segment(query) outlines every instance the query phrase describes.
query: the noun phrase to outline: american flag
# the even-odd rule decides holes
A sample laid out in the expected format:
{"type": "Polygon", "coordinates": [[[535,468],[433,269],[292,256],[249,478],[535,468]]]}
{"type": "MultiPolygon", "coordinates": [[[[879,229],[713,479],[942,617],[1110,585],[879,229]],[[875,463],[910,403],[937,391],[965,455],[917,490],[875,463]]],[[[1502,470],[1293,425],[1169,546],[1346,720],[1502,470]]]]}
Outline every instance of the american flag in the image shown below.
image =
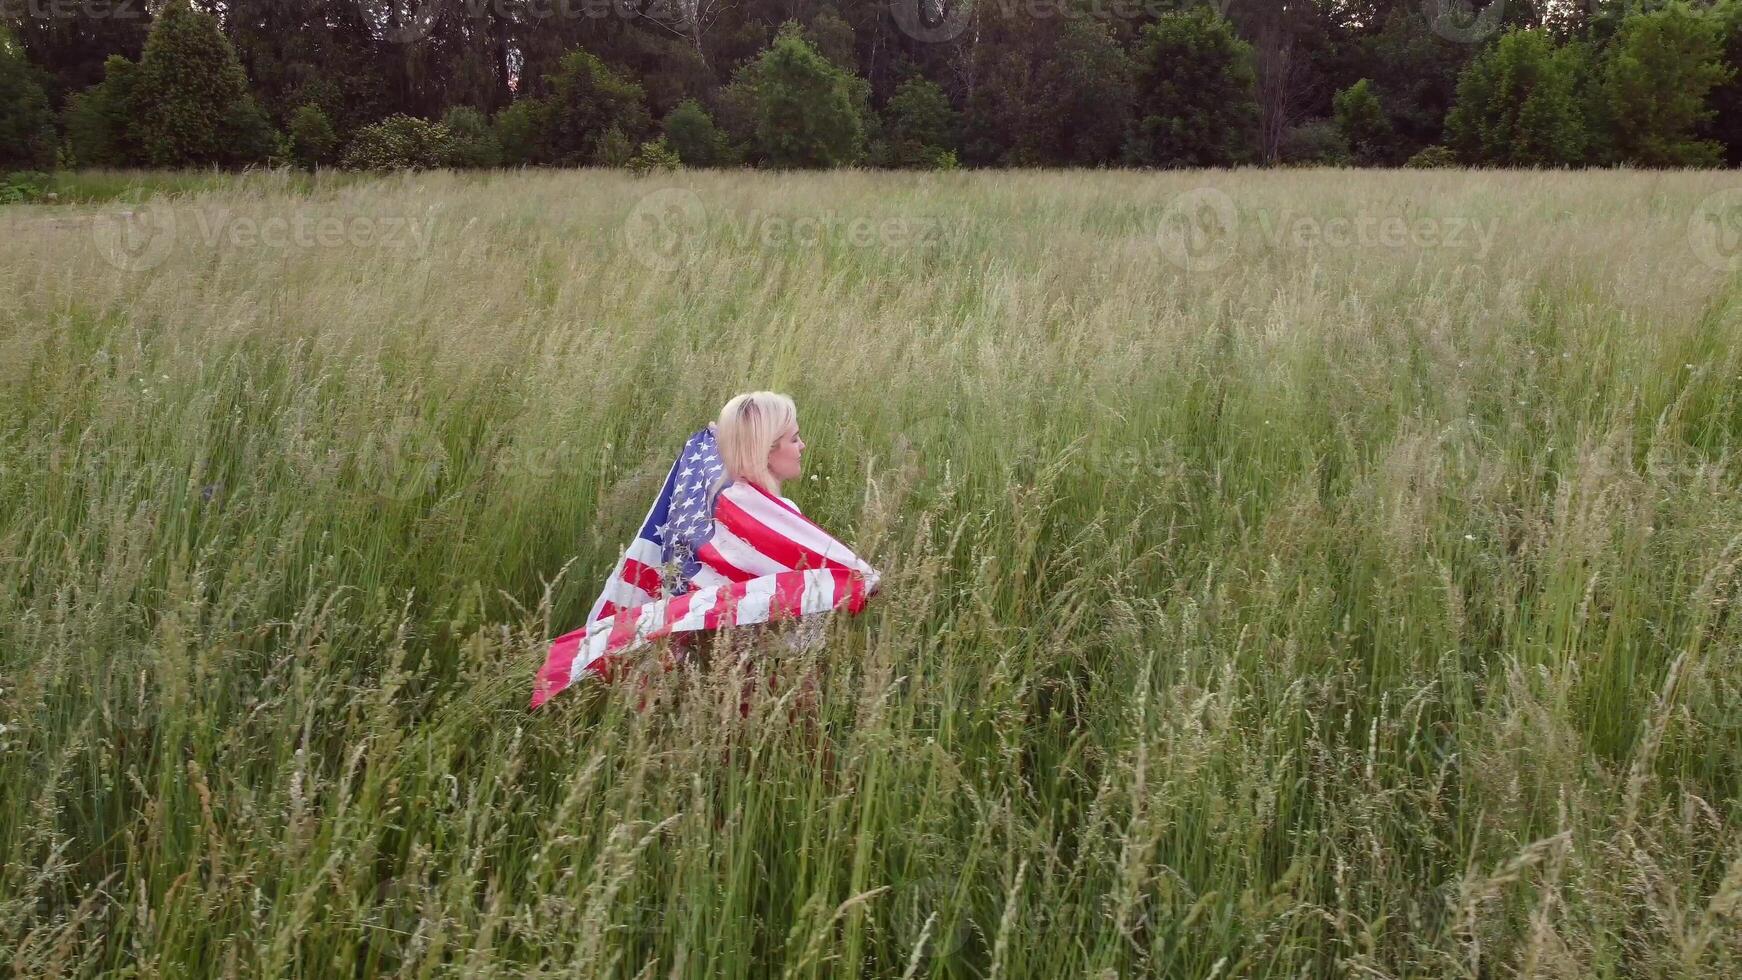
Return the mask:
{"type": "Polygon", "coordinates": [[[802,514],[794,503],[748,481],[731,481],[711,499],[709,491],[723,471],[711,425],[690,436],[674,464],[638,532],[613,571],[584,625],[554,640],[536,681],[531,706],[535,708],[588,673],[606,675],[613,662],[654,640],[673,635],[760,624],[845,608],[856,614],[878,586],[879,573],[802,514]]]}

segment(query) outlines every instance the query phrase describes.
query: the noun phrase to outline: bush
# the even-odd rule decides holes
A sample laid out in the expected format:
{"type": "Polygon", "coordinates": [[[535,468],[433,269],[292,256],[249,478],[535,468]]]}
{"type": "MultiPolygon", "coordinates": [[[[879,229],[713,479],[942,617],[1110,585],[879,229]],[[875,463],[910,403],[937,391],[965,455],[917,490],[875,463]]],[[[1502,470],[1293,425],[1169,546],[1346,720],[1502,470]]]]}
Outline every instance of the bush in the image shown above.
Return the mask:
{"type": "Polygon", "coordinates": [[[51,178],[47,173],[35,171],[23,171],[0,175],[0,204],[24,203],[40,200],[48,196],[48,188],[51,178]]]}
{"type": "Polygon", "coordinates": [[[308,169],[331,164],[338,145],[338,138],[325,113],[313,103],[300,106],[293,115],[289,125],[289,134],[292,158],[301,166],[308,169]]]}
{"type": "Polygon", "coordinates": [[[1304,166],[1346,166],[1354,161],[1342,128],[1330,119],[1316,119],[1287,130],[1279,148],[1279,161],[1285,165],[1304,166]]]}
{"type": "Polygon", "coordinates": [[[548,108],[541,100],[527,98],[517,101],[498,113],[492,125],[493,133],[499,146],[502,164],[509,166],[523,166],[538,162],[540,135],[548,108]]]}
{"type": "Polygon", "coordinates": [[[1455,154],[1447,147],[1440,145],[1431,145],[1419,151],[1409,158],[1405,165],[1410,168],[1421,169],[1446,168],[1458,166],[1458,162],[1455,154]]]}
{"type": "Polygon", "coordinates": [[[695,99],[685,99],[676,106],[663,122],[664,141],[685,165],[696,167],[720,166],[728,162],[731,155],[725,135],[718,129],[705,109],[695,99]]]}
{"type": "Polygon", "coordinates": [[[416,170],[440,168],[446,165],[451,139],[447,130],[439,124],[402,114],[396,114],[383,121],[359,130],[346,152],[343,165],[348,170],[416,170]]]}
{"type": "Polygon", "coordinates": [[[957,138],[957,115],[941,88],[930,80],[917,76],[903,83],[893,93],[885,107],[884,159],[878,162],[898,168],[934,168],[945,153],[953,153],[957,138]]]}
{"type": "Polygon", "coordinates": [[[445,165],[458,169],[487,169],[501,166],[503,153],[496,135],[483,114],[474,108],[462,106],[450,109],[440,124],[447,130],[449,141],[445,165]]]}
{"type": "Polygon", "coordinates": [[[616,168],[626,166],[634,155],[634,147],[629,137],[618,126],[612,126],[599,135],[592,153],[590,155],[592,163],[601,166],[616,168]]]}
{"type": "Polygon", "coordinates": [[[664,136],[642,144],[635,156],[628,163],[628,169],[638,175],[645,175],[657,171],[674,171],[682,168],[682,161],[667,143],[664,136]]]}

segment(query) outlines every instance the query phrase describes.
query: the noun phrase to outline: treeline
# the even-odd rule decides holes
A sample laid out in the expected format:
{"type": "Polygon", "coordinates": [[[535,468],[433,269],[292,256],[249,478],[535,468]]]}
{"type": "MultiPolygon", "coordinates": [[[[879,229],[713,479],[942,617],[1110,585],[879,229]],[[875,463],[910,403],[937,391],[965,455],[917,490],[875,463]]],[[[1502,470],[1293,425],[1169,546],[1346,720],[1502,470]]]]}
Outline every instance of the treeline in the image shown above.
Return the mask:
{"type": "Polygon", "coordinates": [[[0,168],[72,166],[233,166],[281,162],[366,169],[540,165],[825,167],[1355,165],[1714,166],[1742,163],[1742,0],[1447,0],[875,0],[0,0],[0,168]]]}

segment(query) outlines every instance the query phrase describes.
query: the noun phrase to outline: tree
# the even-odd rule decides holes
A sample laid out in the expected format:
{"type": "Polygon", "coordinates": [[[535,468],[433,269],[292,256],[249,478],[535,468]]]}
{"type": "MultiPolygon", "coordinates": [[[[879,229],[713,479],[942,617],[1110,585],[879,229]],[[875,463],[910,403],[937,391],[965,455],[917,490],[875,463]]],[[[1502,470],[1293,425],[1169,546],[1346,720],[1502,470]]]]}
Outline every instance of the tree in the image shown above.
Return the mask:
{"type": "Polygon", "coordinates": [[[1382,165],[1395,162],[1395,137],[1380,101],[1368,79],[1363,78],[1335,96],[1333,102],[1334,120],[1345,141],[1356,164],[1364,166],[1382,165]]]}
{"type": "Polygon", "coordinates": [[[120,55],[111,55],[105,65],[105,76],[102,81],[71,97],[63,114],[64,126],[76,163],[80,166],[123,166],[140,162],[142,155],[137,142],[133,117],[135,84],[138,71],[137,64],[120,55]]]}
{"type": "Polygon", "coordinates": [[[1132,65],[1105,20],[1076,9],[1058,10],[1058,16],[1045,17],[1026,3],[992,4],[967,36],[974,36],[971,70],[973,82],[965,103],[962,145],[965,159],[978,164],[1030,166],[1103,165],[1117,160],[1132,102],[1132,65]]]}
{"type": "Polygon", "coordinates": [[[310,170],[331,163],[338,145],[338,138],[328,118],[318,105],[310,103],[299,107],[293,115],[288,130],[292,156],[298,164],[310,170]]]}
{"type": "Polygon", "coordinates": [[[1716,86],[1732,80],[1733,72],[1723,64],[1718,20],[1678,2],[1650,12],[1635,12],[1625,19],[1605,58],[1596,104],[1608,138],[1607,149],[1616,159],[1640,166],[1718,166],[1725,148],[1717,141],[1697,138],[1697,131],[1711,119],[1713,111],[1706,103],[1707,94],[1716,86]]]}
{"type": "Polygon", "coordinates": [[[664,120],[662,126],[666,143],[685,166],[710,167],[721,166],[729,162],[730,152],[724,134],[720,132],[705,109],[695,99],[687,99],[678,104],[664,120]]]}
{"type": "Polygon", "coordinates": [[[732,83],[748,113],[749,140],[754,158],[776,168],[820,168],[857,164],[865,151],[865,124],[861,108],[868,100],[868,91],[863,82],[819,54],[803,37],[797,24],[789,22],[763,54],[740,70],[732,83]]]}
{"type": "Polygon", "coordinates": [[[1136,58],[1137,116],[1126,139],[1126,156],[1130,163],[1151,166],[1227,166],[1251,157],[1258,116],[1251,48],[1235,35],[1232,25],[1209,8],[1197,7],[1188,11],[1165,14],[1143,30],[1136,58]]]}
{"type": "Polygon", "coordinates": [[[186,0],[172,0],[159,14],[147,39],[132,93],[134,118],[144,162],[158,166],[174,166],[247,163],[263,159],[274,151],[272,128],[250,94],[245,73],[214,17],[191,9],[186,0]]]}
{"type": "Polygon", "coordinates": [[[1732,74],[1728,80],[1716,86],[1710,94],[1709,103],[1713,111],[1703,130],[1704,134],[1717,140],[1724,148],[1726,162],[1730,167],[1742,166],[1742,0],[1724,0],[1713,12],[1723,53],[1723,64],[1732,74]]]}
{"type": "Polygon", "coordinates": [[[626,143],[631,153],[634,143],[648,134],[652,126],[642,87],[618,74],[585,50],[575,50],[563,59],[550,80],[551,91],[540,114],[541,162],[563,165],[605,163],[600,154],[613,154],[626,143]]]}
{"type": "Polygon", "coordinates": [[[938,166],[947,154],[953,154],[956,144],[957,115],[939,86],[917,74],[898,87],[885,106],[884,164],[901,168],[932,168],[938,166]]]}
{"type": "Polygon", "coordinates": [[[0,169],[12,167],[46,169],[53,165],[58,139],[47,96],[34,70],[25,59],[22,50],[4,27],[0,25],[0,169]]]}
{"type": "Polygon", "coordinates": [[[1465,164],[1532,167],[1577,165],[1585,161],[1587,126],[1577,93],[1578,80],[1583,72],[1581,47],[1556,48],[1545,30],[1513,29],[1475,59],[1461,76],[1455,103],[1447,118],[1447,138],[1449,146],[1465,164]]]}

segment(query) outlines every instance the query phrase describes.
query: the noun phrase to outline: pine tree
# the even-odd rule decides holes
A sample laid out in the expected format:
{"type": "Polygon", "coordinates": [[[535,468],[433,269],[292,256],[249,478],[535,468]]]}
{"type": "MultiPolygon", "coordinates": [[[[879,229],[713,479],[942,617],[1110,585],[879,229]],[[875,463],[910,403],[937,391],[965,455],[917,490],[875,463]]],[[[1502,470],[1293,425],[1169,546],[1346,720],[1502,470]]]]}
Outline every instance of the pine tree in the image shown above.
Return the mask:
{"type": "Polygon", "coordinates": [[[145,164],[171,166],[247,163],[264,158],[273,151],[271,127],[250,94],[246,75],[214,17],[191,9],[186,0],[172,0],[159,14],[147,40],[131,95],[134,123],[145,164]]]}

